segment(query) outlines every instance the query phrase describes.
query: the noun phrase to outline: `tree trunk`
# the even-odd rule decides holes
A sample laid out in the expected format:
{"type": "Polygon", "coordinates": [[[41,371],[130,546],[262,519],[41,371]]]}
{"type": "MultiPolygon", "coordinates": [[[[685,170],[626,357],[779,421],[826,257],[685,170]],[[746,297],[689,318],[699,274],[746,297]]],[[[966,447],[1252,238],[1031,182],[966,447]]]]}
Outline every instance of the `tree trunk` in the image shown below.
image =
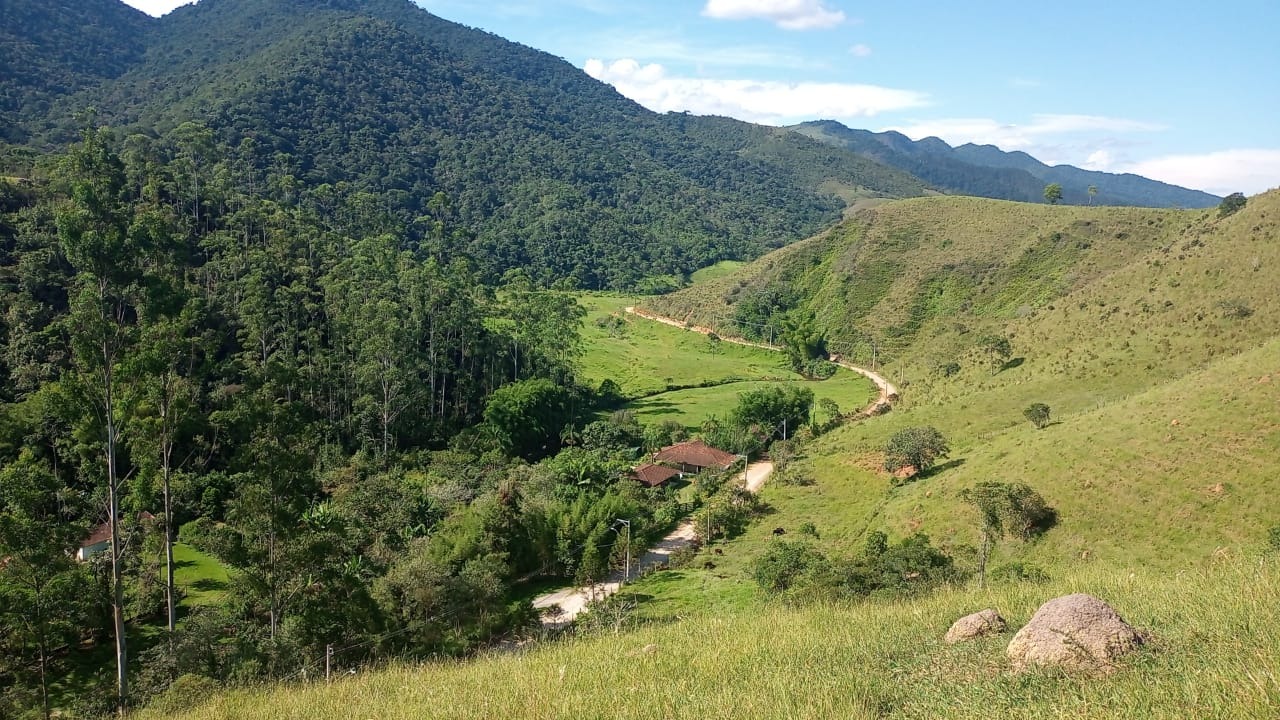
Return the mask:
{"type": "Polygon", "coordinates": [[[164,540],[166,560],[166,589],[168,628],[171,648],[176,627],[176,600],[174,570],[175,572],[173,525],[173,513],[171,489],[171,446],[166,443],[163,472],[164,532],[164,540]]]}
{"type": "Polygon", "coordinates": [[[126,712],[128,687],[127,668],[127,642],[125,633],[123,571],[120,526],[120,502],[116,463],[117,431],[114,415],[113,380],[113,367],[114,355],[109,348],[109,341],[105,339],[102,347],[104,364],[103,374],[104,406],[106,426],[106,451],[111,562],[113,594],[112,598],[117,667],[117,692],[118,712],[122,715],[126,712]]]}
{"type": "Polygon", "coordinates": [[[43,614],[43,601],[39,587],[36,591],[37,634],[38,650],[39,654],[38,663],[39,669],[42,713],[45,720],[50,720],[51,714],[47,682],[48,640],[45,634],[45,624],[43,614]]]}
{"type": "MultiPolygon", "coordinates": [[[[113,594],[112,598],[117,668],[117,693],[118,711],[123,716],[127,706],[128,681],[127,676],[127,642],[125,632],[123,573],[119,523],[120,507],[119,489],[115,469],[115,426],[108,410],[108,443],[107,447],[110,540],[113,594]]],[[[108,401],[108,408],[112,405],[108,401]]]]}

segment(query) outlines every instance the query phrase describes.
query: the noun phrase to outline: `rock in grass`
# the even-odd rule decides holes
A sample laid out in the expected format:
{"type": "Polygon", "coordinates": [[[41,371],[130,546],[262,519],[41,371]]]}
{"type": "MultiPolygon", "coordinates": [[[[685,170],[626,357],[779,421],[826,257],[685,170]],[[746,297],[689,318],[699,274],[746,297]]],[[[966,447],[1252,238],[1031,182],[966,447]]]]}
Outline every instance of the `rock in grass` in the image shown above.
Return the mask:
{"type": "Polygon", "coordinates": [[[1004,632],[1007,626],[1005,621],[995,609],[988,608],[961,618],[952,625],[945,635],[944,640],[948,645],[992,634],[1004,632]]]}
{"type": "Polygon", "coordinates": [[[1056,598],[1047,602],[1040,607],[1027,625],[1016,633],[1006,650],[1016,672],[1034,666],[1062,668],[1071,671],[1108,672],[1114,668],[1114,660],[1138,647],[1143,642],[1138,633],[1105,602],[1093,596],[1081,593],[1056,598]]]}

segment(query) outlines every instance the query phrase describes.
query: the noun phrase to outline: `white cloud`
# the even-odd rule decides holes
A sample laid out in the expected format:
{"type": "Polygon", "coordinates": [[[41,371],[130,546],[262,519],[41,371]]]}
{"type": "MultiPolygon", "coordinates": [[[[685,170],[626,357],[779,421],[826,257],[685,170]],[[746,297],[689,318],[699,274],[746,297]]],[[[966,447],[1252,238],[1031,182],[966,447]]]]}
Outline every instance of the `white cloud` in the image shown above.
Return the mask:
{"type": "Polygon", "coordinates": [[[730,47],[711,47],[689,44],[661,33],[649,32],[631,32],[615,28],[601,33],[585,36],[575,42],[581,53],[587,56],[635,57],[642,56],[648,59],[704,67],[718,67],[739,68],[746,66],[809,71],[826,67],[825,60],[780,51],[772,46],[736,44],[730,47]]]}
{"type": "Polygon", "coordinates": [[[633,59],[622,59],[608,64],[598,59],[589,59],[583,68],[590,76],[613,85],[620,93],[657,112],[689,112],[705,115],[723,115],[755,122],[778,125],[818,118],[847,119],[873,116],[885,112],[928,105],[927,96],[919,92],[859,84],[730,80],[672,76],[659,64],[642,65],[633,59]]]}
{"type": "Polygon", "coordinates": [[[1239,191],[1252,195],[1280,186],[1280,149],[1232,149],[1210,153],[1163,156],[1130,164],[1121,170],[1182,186],[1201,189],[1214,194],[1224,195],[1239,191]]]}
{"type": "Polygon", "coordinates": [[[856,57],[869,57],[872,53],[872,49],[867,45],[859,43],[850,48],[849,52],[856,57]]]}
{"type": "Polygon", "coordinates": [[[136,8],[153,17],[159,17],[166,14],[176,8],[188,4],[194,4],[195,0],[124,0],[127,4],[136,8]]]}
{"type": "Polygon", "coordinates": [[[846,21],[846,15],[841,11],[828,8],[823,0],[707,0],[702,14],[710,18],[735,20],[752,19],[766,19],[787,30],[804,30],[833,27],[846,21]]]}
{"type": "Polygon", "coordinates": [[[1166,129],[1161,125],[1128,119],[1086,115],[1058,114],[1038,114],[1032,116],[1031,122],[1022,124],[1008,124],[985,118],[957,118],[915,122],[909,125],[890,128],[915,139],[931,136],[936,136],[954,145],[968,143],[995,145],[1005,150],[1022,150],[1043,146],[1046,142],[1066,136],[1090,134],[1120,134],[1154,132],[1166,129]]]}
{"type": "Polygon", "coordinates": [[[1083,165],[1084,169],[1104,171],[1108,170],[1112,164],[1113,160],[1110,152],[1106,150],[1097,150],[1090,154],[1085,161],[1083,165]]]}

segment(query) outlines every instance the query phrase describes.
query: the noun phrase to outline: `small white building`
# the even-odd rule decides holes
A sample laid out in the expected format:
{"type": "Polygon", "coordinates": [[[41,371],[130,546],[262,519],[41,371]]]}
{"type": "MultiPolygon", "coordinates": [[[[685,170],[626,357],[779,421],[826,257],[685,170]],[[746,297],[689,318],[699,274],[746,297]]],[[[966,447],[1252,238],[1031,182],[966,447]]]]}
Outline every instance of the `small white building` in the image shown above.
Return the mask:
{"type": "Polygon", "coordinates": [[[105,551],[109,548],[111,539],[110,523],[104,523],[94,528],[90,535],[82,542],[76,554],[77,560],[84,562],[105,551]]]}
{"type": "MultiPolygon", "coordinates": [[[[84,562],[105,551],[110,547],[111,539],[111,530],[109,522],[104,522],[94,528],[90,534],[81,544],[76,553],[77,560],[84,562]]],[[[140,521],[146,522],[155,521],[154,514],[144,511],[138,515],[140,521]]]]}

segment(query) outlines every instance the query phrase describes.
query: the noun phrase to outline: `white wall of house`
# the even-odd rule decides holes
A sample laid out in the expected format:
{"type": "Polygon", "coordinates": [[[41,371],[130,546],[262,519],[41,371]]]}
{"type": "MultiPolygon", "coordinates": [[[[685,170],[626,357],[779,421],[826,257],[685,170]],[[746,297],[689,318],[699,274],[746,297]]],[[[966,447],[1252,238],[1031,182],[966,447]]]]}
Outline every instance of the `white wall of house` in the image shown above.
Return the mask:
{"type": "Polygon", "coordinates": [[[98,543],[84,546],[79,549],[76,556],[79,561],[86,561],[96,555],[106,551],[110,544],[110,540],[105,540],[98,543]]]}

